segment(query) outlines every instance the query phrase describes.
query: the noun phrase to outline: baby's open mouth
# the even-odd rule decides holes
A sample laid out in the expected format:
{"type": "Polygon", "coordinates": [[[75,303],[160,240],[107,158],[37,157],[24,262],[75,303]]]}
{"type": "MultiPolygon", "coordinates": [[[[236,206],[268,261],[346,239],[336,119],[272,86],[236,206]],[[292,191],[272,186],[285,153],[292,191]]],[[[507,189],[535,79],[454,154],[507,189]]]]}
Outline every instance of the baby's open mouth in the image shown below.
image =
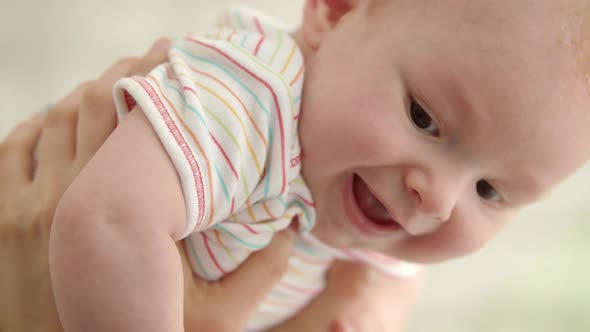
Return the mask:
{"type": "Polygon", "coordinates": [[[376,225],[382,227],[401,227],[392,217],[385,206],[381,202],[371,191],[367,185],[359,176],[355,174],[353,180],[353,193],[356,201],[360,209],[371,222],[376,225]]]}

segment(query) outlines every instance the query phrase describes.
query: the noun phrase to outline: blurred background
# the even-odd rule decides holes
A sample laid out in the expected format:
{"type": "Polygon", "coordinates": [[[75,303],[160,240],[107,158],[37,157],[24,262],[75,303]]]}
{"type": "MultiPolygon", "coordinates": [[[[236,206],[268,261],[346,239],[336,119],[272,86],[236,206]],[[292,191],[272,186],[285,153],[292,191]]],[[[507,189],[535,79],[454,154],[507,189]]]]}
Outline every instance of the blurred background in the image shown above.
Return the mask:
{"type": "MultiPolygon", "coordinates": [[[[493,332],[585,332],[590,331],[590,240],[590,201],[590,165],[584,168],[543,202],[528,209],[493,242],[476,255],[429,268],[427,284],[408,330],[412,332],[461,332],[466,331],[493,332]]],[[[16,1],[0,0],[0,99],[3,105],[0,111],[0,137],[4,136],[14,125],[68,92],[84,80],[94,78],[119,57],[142,54],[159,36],[178,36],[189,31],[203,31],[224,8],[236,1],[178,0],[101,0],[97,1],[73,0],[16,1]]],[[[303,0],[246,0],[239,3],[263,10],[295,27],[300,18],[303,0]]]]}

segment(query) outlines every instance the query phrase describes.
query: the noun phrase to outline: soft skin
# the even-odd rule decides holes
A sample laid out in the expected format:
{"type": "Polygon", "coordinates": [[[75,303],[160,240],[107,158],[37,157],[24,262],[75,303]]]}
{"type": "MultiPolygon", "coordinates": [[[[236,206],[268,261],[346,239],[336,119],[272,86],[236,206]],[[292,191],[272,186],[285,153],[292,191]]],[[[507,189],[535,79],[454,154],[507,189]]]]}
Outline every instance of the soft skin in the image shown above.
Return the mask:
{"type": "MultiPolygon", "coordinates": [[[[590,155],[590,119],[587,86],[571,47],[559,46],[563,36],[572,34],[567,15],[554,15],[553,1],[449,1],[307,0],[303,26],[294,34],[304,54],[307,66],[299,130],[303,149],[302,173],[311,190],[317,209],[317,225],[313,234],[333,246],[374,250],[415,262],[437,262],[473,252],[494,236],[520,207],[535,201],[579,167],[590,155]],[[360,184],[385,206],[398,227],[372,227],[354,199],[360,184]]],[[[181,188],[175,170],[141,111],[135,109],[110,137],[67,192],[57,211],[50,244],[50,262],[56,301],[66,331],[182,331],[182,265],[174,243],[186,224],[181,188]]]]}
{"type": "MultiPolygon", "coordinates": [[[[96,79],[82,84],[52,106],[48,116],[38,116],[19,124],[0,144],[0,217],[0,330],[35,332],[64,332],[56,311],[49,275],[48,256],[49,232],[57,203],[63,193],[116,126],[115,112],[111,93],[114,80],[131,75],[145,75],[155,66],[166,59],[169,42],[162,38],[142,57],[121,59],[96,79]]],[[[355,331],[396,331],[408,317],[408,311],[416,300],[419,280],[394,280],[378,274],[366,267],[339,261],[331,269],[327,276],[328,288],[303,311],[272,331],[328,331],[334,322],[340,326],[352,326],[355,331]],[[346,298],[355,300],[341,301],[346,298]]],[[[267,248],[252,255],[240,268],[218,282],[212,283],[199,279],[193,272],[182,243],[177,243],[184,269],[184,322],[187,331],[239,331],[249,320],[258,303],[262,303],[286,270],[294,235],[287,230],[277,234],[267,248]],[[232,312],[232,320],[226,319],[227,312],[232,312]],[[253,278],[259,281],[253,288],[253,278]]]]}
{"type": "Polygon", "coordinates": [[[304,50],[307,67],[300,126],[304,158],[302,164],[304,177],[311,189],[318,213],[318,223],[313,233],[333,246],[372,249],[406,260],[423,263],[438,262],[472,253],[492,238],[513,216],[518,209],[537,200],[581,165],[589,156],[589,103],[585,76],[579,70],[579,51],[559,41],[577,34],[577,26],[568,22],[570,11],[558,10],[552,1],[443,1],[326,1],[307,1],[304,25],[294,34],[304,50]],[[350,194],[353,173],[362,179],[402,229],[379,232],[361,232],[351,219],[350,194]],[[428,119],[426,128],[417,126],[412,117],[412,107],[428,119]]]}

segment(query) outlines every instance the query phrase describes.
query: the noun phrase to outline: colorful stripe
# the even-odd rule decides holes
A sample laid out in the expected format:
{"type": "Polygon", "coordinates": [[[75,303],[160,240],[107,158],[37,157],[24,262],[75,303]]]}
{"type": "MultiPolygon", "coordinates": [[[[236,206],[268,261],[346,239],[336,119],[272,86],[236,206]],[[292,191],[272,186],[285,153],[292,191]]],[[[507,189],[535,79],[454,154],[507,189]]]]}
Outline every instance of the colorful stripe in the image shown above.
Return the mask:
{"type": "MultiPolygon", "coordinates": [[[[151,73],[148,80],[135,78],[141,92],[129,88],[128,94],[119,94],[129,105],[141,96],[144,108],[146,94],[166,126],[166,134],[157,132],[166,145],[173,144],[180,148],[175,160],[181,160],[183,164],[175,165],[193,176],[181,179],[183,190],[197,197],[195,202],[187,202],[187,206],[198,210],[188,218],[198,232],[185,239],[189,258],[195,273],[208,280],[217,280],[240,265],[250,254],[267,246],[276,231],[287,228],[293,219],[298,219],[302,231],[309,231],[315,223],[315,208],[308,188],[298,173],[300,158],[296,132],[299,111],[305,68],[296,44],[287,32],[277,29],[247,11],[233,10],[219,20],[219,28],[208,33],[214,40],[188,36],[170,51],[171,62],[151,73]]],[[[334,258],[322,248],[299,238],[295,245],[286,274],[251,320],[247,330],[261,330],[290,316],[321,291],[324,281],[324,273],[334,258]]],[[[387,260],[357,251],[341,253],[355,260],[366,258],[382,263],[387,260]]]]}

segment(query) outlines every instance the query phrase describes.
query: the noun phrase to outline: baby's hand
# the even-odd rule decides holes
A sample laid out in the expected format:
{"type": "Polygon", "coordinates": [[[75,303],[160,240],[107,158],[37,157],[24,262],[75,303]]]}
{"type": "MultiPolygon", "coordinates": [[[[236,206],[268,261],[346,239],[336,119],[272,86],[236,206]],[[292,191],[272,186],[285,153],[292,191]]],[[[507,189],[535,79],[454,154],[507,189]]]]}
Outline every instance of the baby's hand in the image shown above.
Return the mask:
{"type": "Polygon", "coordinates": [[[326,291],[334,297],[340,296],[342,300],[341,310],[335,320],[331,324],[331,332],[369,332],[378,331],[389,332],[402,331],[416,301],[423,280],[420,274],[411,279],[400,279],[387,276],[368,267],[351,263],[337,262],[330,272],[328,278],[328,287],[326,291]]]}
{"type": "Polygon", "coordinates": [[[273,332],[305,331],[330,332],[400,332],[409,317],[410,309],[414,306],[422,281],[422,276],[411,279],[395,279],[382,274],[366,266],[348,262],[338,262],[334,263],[327,276],[327,288],[319,296],[294,318],[273,330],[273,332]]]}

